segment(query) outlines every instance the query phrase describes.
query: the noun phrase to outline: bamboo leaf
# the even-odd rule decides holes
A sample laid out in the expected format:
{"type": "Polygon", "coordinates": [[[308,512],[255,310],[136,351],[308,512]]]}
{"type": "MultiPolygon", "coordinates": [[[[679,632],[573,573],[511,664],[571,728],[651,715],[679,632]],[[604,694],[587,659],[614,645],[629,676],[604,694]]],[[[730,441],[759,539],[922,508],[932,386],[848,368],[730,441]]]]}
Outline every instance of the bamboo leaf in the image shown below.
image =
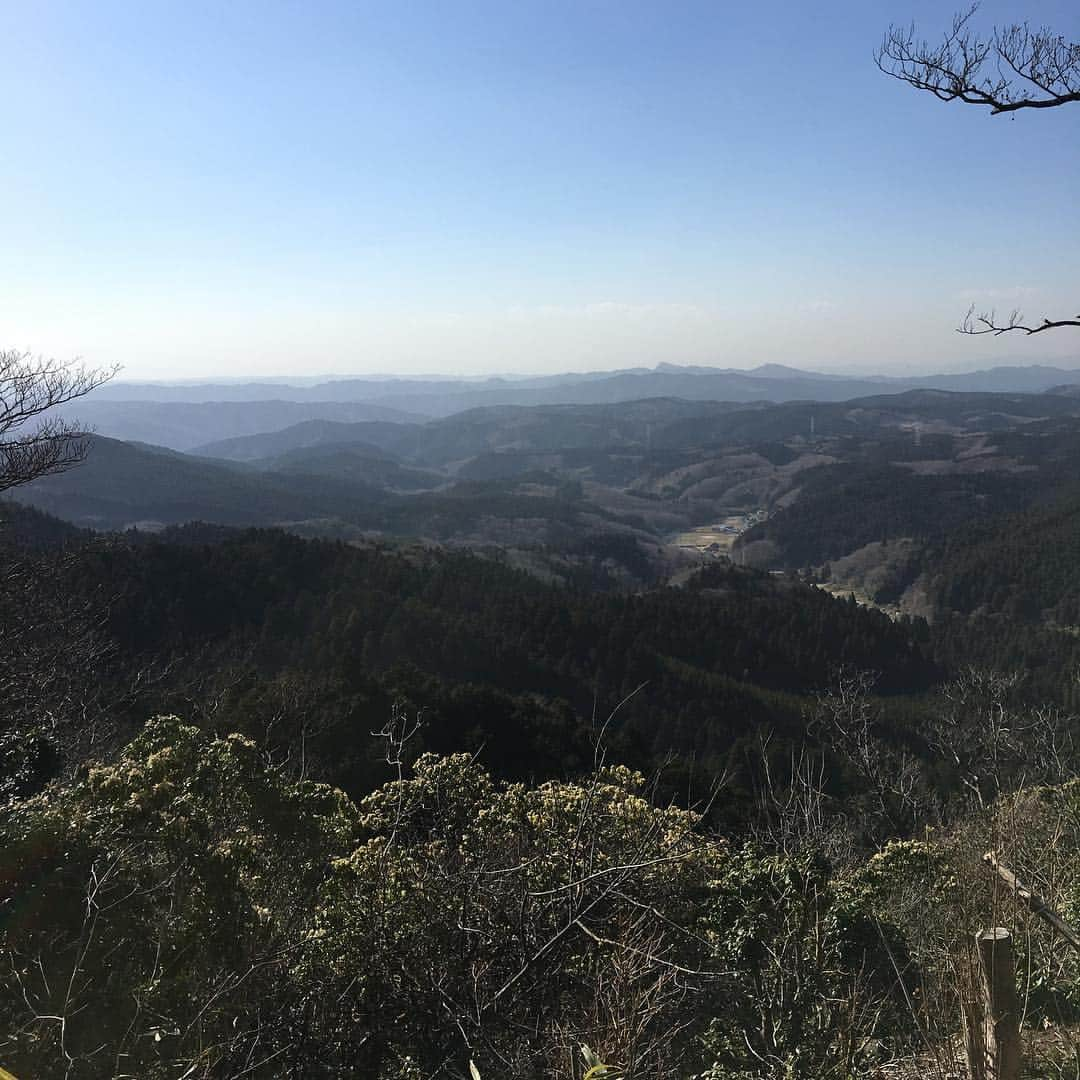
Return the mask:
{"type": "Polygon", "coordinates": [[[587,1044],[581,1044],[581,1053],[587,1067],[591,1070],[601,1065],[600,1060],[587,1044]]]}

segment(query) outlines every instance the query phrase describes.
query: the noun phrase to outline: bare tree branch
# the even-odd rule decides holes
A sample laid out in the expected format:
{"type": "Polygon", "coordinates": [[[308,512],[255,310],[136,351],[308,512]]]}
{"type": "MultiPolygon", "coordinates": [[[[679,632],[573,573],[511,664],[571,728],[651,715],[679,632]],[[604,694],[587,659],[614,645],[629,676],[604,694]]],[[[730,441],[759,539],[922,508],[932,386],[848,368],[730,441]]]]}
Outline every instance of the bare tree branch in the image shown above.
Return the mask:
{"type": "MultiPolygon", "coordinates": [[[[890,26],[874,58],[880,70],[945,102],[957,101],[989,108],[992,116],[1027,109],[1045,109],[1080,102],[1080,43],[1070,42],[1046,27],[1033,30],[1027,22],[992,28],[988,37],[983,37],[970,25],[979,7],[978,1],[953,17],[951,27],[937,46],[918,36],[915,26],[890,26]]],[[[1044,319],[1036,325],[1025,324],[1019,311],[1013,311],[1007,322],[999,323],[993,311],[975,315],[972,307],[957,330],[971,336],[990,334],[997,336],[1014,331],[1030,335],[1065,327],[1080,327],[1080,318],[1044,319]]]]}
{"type": "Polygon", "coordinates": [[[91,369],[76,360],[68,362],[47,359],[15,350],[0,350],[0,493],[43,476],[65,471],[83,460],[87,451],[86,433],[78,424],[49,412],[83,396],[113,377],[118,369],[91,369]]]}
{"type": "Polygon", "coordinates": [[[1080,46],[1045,27],[1033,31],[1027,23],[992,28],[989,37],[981,37],[969,24],[980,6],[976,3],[954,17],[950,29],[937,46],[918,36],[915,27],[890,26],[874,58],[881,71],[947,102],[957,100],[970,104],[989,107],[992,115],[1027,109],[1051,108],[1080,101],[1080,46]]]}
{"type": "Polygon", "coordinates": [[[972,336],[991,334],[998,336],[1013,331],[1019,331],[1029,335],[1036,334],[1047,330],[1065,327],[1080,327],[1080,315],[1073,319],[1050,320],[1045,317],[1039,325],[1026,325],[1020,310],[1014,309],[1005,323],[999,323],[993,310],[976,315],[973,305],[968,311],[961,325],[956,330],[960,333],[972,336]]]}

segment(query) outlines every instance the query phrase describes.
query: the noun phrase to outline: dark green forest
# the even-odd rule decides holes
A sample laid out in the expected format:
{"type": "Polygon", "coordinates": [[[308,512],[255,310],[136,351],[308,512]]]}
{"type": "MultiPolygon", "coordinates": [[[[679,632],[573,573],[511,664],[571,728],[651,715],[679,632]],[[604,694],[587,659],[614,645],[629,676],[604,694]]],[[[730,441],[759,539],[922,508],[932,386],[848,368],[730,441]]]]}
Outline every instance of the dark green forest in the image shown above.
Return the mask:
{"type": "MultiPolygon", "coordinates": [[[[395,699],[424,712],[422,745],[437,752],[472,749],[497,776],[535,779],[576,773],[592,763],[596,732],[617,708],[604,736],[613,758],[650,770],[665,762],[666,785],[694,783],[703,787],[765,729],[796,737],[809,694],[826,689],[840,668],[874,670],[882,695],[915,697],[941,677],[927,647],[928,628],[919,621],[894,623],[881,613],[836,600],[798,581],[718,564],[697,573],[686,585],[627,595],[549,584],[474,554],[303,540],[275,530],[245,531],[192,524],[155,536],[70,541],[58,558],[65,592],[87,605],[100,604],[101,630],[113,647],[119,673],[161,669],[166,674],[138,700],[137,710],[173,711],[182,695],[212,694],[217,680],[229,706],[214,722],[255,734],[278,683],[299,682],[325,722],[309,748],[329,780],[356,792],[372,782],[371,732],[395,699]]],[[[22,517],[21,534],[34,533],[46,549],[55,546],[57,525],[45,516],[22,517]]],[[[282,727],[273,736],[288,746],[297,733],[282,727]]]]}

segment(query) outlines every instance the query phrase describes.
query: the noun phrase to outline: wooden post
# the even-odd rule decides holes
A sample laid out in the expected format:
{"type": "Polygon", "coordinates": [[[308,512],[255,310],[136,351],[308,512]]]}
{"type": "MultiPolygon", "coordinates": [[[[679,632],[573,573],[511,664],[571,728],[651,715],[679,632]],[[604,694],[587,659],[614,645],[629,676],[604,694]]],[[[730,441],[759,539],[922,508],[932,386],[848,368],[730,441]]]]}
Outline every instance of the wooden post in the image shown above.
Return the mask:
{"type": "Polygon", "coordinates": [[[965,1059],[967,1066],[969,1080],[987,1080],[985,1034],[985,1014],[982,998],[965,997],[961,1002],[961,1013],[965,1059]]]}
{"type": "Polygon", "coordinates": [[[985,1021],[984,1037],[985,1057],[984,1077],[988,1080],[1020,1080],[1021,1068],[1021,1047],[1019,1030],[1020,1006],[1015,983],[1015,969],[1011,935],[1006,928],[994,928],[978,932],[976,939],[982,977],[985,1021]]]}

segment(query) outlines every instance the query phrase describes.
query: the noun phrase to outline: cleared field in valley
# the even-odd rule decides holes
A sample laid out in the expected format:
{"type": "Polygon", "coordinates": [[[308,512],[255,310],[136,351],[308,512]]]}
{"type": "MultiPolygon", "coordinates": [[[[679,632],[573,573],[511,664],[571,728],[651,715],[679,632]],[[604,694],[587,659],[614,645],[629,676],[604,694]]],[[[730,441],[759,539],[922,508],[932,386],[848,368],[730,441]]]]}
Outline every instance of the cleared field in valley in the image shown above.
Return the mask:
{"type": "Polygon", "coordinates": [[[729,515],[719,522],[694,528],[676,535],[671,542],[679,547],[717,554],[728,555],[736,538],[752,525],[757,523],[763,516],[761,512],[750,514],[739,514],[729,515]]]}

